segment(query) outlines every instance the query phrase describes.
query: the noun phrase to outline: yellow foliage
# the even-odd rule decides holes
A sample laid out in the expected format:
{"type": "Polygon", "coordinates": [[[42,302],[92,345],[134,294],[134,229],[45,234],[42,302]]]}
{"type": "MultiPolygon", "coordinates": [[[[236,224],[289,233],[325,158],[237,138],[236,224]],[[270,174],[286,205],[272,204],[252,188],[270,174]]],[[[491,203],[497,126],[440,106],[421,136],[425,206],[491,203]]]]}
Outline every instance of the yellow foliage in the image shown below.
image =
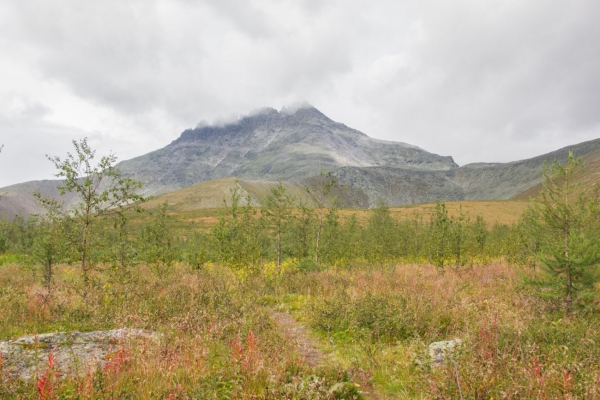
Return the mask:
{"type": "Polygon", "coordinates": [[[296,270],[298,265],[298,260],[295,258],[283,261],[279,266],[274,262],[269,262],[263,266],[263,274],[267,279],[272,280],[280,280],[286,272],[290,272],[296,270]]]}
{"type": "Polygon", "coordinates": [[[243,282],[243,281],[247,281],[246,280],[250,274],[247,268],[240,268],[235,270],[235,274],[238,279],[243,282]]]}

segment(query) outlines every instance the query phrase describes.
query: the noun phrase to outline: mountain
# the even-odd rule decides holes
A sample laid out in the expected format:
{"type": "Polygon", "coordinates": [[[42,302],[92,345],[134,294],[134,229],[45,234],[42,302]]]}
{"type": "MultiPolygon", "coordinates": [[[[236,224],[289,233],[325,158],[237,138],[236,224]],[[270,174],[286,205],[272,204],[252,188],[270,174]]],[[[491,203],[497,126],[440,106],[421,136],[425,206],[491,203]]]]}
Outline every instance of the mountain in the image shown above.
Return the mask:
{"type": "Polygon", "coordinates": [[[296,109],[284,109],[279,112],[270,108],[264,108],[250,116],[244,117],[233,123],[220,126],[212,125],[184,131],[179,138],[164,148],[121,163],[122,172],[134,175],[145,183],[145,191],[149,194],[161,194],[202,182],[232,176],[248,180],[299,180],[319,174],[321,169],[332,171],[342,167],[368,167],[387,166],[422,171],[444,171],[458,167],[451,158],[435,155],[409,144],[372,139],[363,133],[331,120],[309,104],[296,109]]]}
{"type": "Polygon", "coordinates": [[[31,193],[39,191],[43,198],[47,196],[61,200],[66,208],[73,204],[76,199],[74,193],[68,193],[61,197],[57,187],[60,182],[59,180],[42,180],[40,181],[30,181],[5,187],[0,189],[0,217],[4,216],[12,218],[16,215],[27,216],[34,213],[40,213],[44,211],[31,193]]]}
{"type": "Polygon", "coordinates": [[[600,181],[600,138],[564,148],[547,154],[524,160],[506,163],[476,163],[443,171],[414,171],[403,168],[391,167],[370,167],[366,168],[344,167],[333,172],[342,184],[346,185],[349,193],[353,193],[356,197],[368,198],[368,201],[357,205],[363,207],[375,205],[379,199],[385,200],[391,205],[402,205],[441,201],[482,200],[505,200],[509,199],[528,200],[530,196],[535,196],[541,189],[541,170],[544,162],[550,163],[555,159],[562,163],[567,162],[569,151],[577,157],[582,157],[587,167],[579,179],[585,187],[591,187],[600,181]]]}
{"type": "MultiPolygon", "coordinates": [[[[373,139],[363,133],[332,120],[310,105],[300,107],[278,110],[266,108],[227,124],[204,125],[184,131],[179,138],[163,148],[139,157],[121,162],[120,167],[124,173],[144,182],[144,193],[154,195],[170,193],[163,198],[184,208],[216,207],[232,185],[237,185],[258,204],[263,200],[271,183],[282,179],[293,193],[300,194],[307,179],[323,171],[331,171],[340,184],[335,194],[346,207],[372,207],[382,200],[393,206],[440,201],[524,199],[539,192],[541,167],[544,161],[551,162],[556,159],[564,163],[570,150],[590,164],[582,181],[587,186],[597,183],[600,172],[600,139],[583,143],[530,159],[508,163],[478,163],[458,167],[451,157],[433,154],[410,144],[373,139]]],[[[11,216],[17,214],[26,215],[40,210],[29,193],[35,190],[57,197],[56,181],[34,181],[10,186],[0,190],[5,195],[0,201],[0,213],[11,216]]],[[[62,199],[69,205],[74,200],[67,196],[62,199]]]]}

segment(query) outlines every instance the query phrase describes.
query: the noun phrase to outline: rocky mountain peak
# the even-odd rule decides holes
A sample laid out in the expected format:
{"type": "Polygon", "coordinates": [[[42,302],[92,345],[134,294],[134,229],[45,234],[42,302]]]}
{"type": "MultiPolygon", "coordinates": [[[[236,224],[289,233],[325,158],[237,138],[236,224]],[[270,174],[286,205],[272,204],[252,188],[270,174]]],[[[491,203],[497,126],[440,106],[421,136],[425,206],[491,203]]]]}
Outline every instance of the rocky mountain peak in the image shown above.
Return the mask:
{"type": "Polygon", "coordinates": [[[444,157],[429,153],[417,147],[402,143],[377,140],[337,122],[333,121],[307,102],[293,106],[284,107],[279,111],[272,108],[261,108],[245,116],[226,122],[200,125],[195,128],[184,131],[179,138],[164,148],[140,157],[122,163],[121,167],[124,172],[130,173],[143,180],[149,193],[159,193],[215,179],[234,176],[242,179],[263,180],[291,179],[300,180],[316,175],[323,169],[330,171],[345,167],[388,167],[419,171],[444,171],[457,167],[451,157],[444,157]]]}
{"type": "Polygon", "coordinates": [[[247,135],[261,130],[272,131],[283,131],[292,126],[297,127],[319,126],[330,125],[332,126],[337,124],[313,106],[306,102],[295,106],[284,107],[279,111],[270,107],[263,107],[239,118],[215,122],[211,124],[203,121],[194,128],[185,130],[172,144],[184,142],[192,140],[205,140],[206,138],[226,135],[247,135]]]}
{"type": "MultiPolygon", "coordinates": [[[[293,106],[284,107],[279,111],[272,108],[262,108],[243,116],[209,123],[200,123],[194,128],[185,130],[180,137],[165,147],[139,157],[120,163],[121,171],[144,182],[144,194],[157,195],[200,183],[228,177],[235,177],[243,180],[274,181],[278,179],[300,181],[319,174],[322,170],[334,172],[346,168],[356,168],[367,171],[376,168],[398,168],[410,174],[426,171],[447,171],[457,167],[451,157],[443,157],[404,143],[372,139],[363,133],[332,120],[307,102],[293,106]]],[[[350,180],[356,179],[354,175],[347,174],[350,180]]],[[[364,178],[356,176],[360,181],[364,178]]]]}
{"type": "MultiPolygon", "coordinates": [[[[540,181],[540,166],[543,161],[564,160],[570,150],[577,156],[588,157],[595,169],[600,158],[600,139],[584,143],[531,159],[503,164],[472,164],[458,168],[452,157],[433,154],[410,144],[373,139],[361,132],[333,121],[308,103],[276,110],[272,108],[259,109],[243,117],[212,124],[202,123],[183,132],[179,138],[163,148],[119,164],[122,172],[144,182],[144,194],[158,195],[200,183],[231,177],[259,182],[272,182],[280,179],[294,181],[300,186],[307,178],[318,175],[322,170],[330,171],[347,190],[345,202],[363,207],[374,206],[381,198],[391,205],[410,204],[423,202],[484,199],[507,199],[536,189],[540,181]]],[[[17,213],[40,212],[29,192],[37,191],[58,198],[57,181],[23,183],[5,188],[0,210],[13,215],[17,213]]],[[[62,197],[68,203],[71,198],[62,197]]]]}

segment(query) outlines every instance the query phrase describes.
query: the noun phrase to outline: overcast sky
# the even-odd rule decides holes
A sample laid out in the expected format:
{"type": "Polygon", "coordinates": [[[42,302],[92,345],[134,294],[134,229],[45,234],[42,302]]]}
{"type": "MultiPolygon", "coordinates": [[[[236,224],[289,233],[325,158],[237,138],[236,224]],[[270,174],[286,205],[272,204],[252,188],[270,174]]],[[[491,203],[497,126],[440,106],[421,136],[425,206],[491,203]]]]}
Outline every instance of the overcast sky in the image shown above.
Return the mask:
{"type": "Polygon", "coordinates": [[[454,0],[335,0],[209,0],[97,0],[0,0],[0,144],[5,144],[0,157],[0,186],[29,180],[52,178],[53,167],[44,154],[61,156],[71,149],[71,140],[87,137],[99,155],[113,152],[123,160],[163,147],[202,120],[213,121],[250,112],[265,105],[276,108],[306,100],[331,118],[376,138],[406,142],[438,154],[453,156],[457,163],[511,161],[534,156],[600,136],[600,0],[454,0]]]}

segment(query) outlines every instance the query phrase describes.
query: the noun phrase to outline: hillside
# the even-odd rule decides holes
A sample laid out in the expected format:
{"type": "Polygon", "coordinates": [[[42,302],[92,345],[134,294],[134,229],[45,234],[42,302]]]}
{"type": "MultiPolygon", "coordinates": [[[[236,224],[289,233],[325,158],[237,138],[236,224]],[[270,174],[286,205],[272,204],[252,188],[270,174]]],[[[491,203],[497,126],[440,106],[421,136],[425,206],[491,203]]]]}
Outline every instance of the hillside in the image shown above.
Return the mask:
{"type": "MultiPolygon", "coordinates": [[[[238,180],[234,178],[222,178],[194,185],[178,190],[158,196],[146,203],[145,208],[151,209],[156,207],[165,202],[169,205],[169,210],[175,212],[184,212],[202,209],[218,208],[222,206],[224,198],[229,205],[230,203],[231,190],[237,186],[239,193],[242,197],[242,204],[246,204],[246,197],[250,195],[252,206],[260,206],[269,194],[269,188],[278,183],[273,181],[256,181],[238,180]]],[[[304,187],[295,182],[286,181],[284,184],[289,194],[295,197],[297,200],[307,202],[308,199],[304,187]]]]}
{"type": "MultiPolygon", "coordinates": [[[[139,157],[121,162],[120,167],[124,173],[142,181],[145,195],[172,193],[168,201],[183,209],[212,208],[218,206],[236,178],[245,195],[250,194],[255,204],[260,204],[272,182],[283,179],[293,194],[300,198],[306,194],[302,188],[307,179],[323,170],[332,172],[340,185],[334,194],[344,207],[369,208],[384,200],[391,206],[397,206],[445,201],[526,199],[540,191],[540,172],[544,161],[551,162],[556,159],[564,163],[570,151],[583,158],[588,167],[580,179],[586,188],[596,184],[600,175],[600,139],[585,142],[530,159],[506,163],[477,163],[458,167],[450,157],[433,154],[410,144],[372,139],[363,133],[331,120],[309,104],[299,108],[276,110],[267,107],[229,124],[200,126],[183,132],[178,139],[163,148],[139,157]]],[[[59,181],[32,181],[0,189],[4,196],[0,201],[0,213],[10,217],[41,212],[30,193],[39,189],[44,195],[57,196],[56,186],[59,181]]],[[[73,199],[65,197],[66,206],[73,199]]]]}
{"type": "MultiPolygon", "coordinates": [[[[600,150],[594,149],[598,144],[594,140],[594,142],[581,143],[581,149],[576,148],[580,146],[575,146],[574,152],[575,156],[583,154],[584,168],[582,172],[576,177],[575,181],[581,185],[580,190],[589,190],[593,191],[597,189],[597,186],[600,182],[600,150]]],[[[527,200],[532,197],[536,197],[542,189],[542,185],[541,182],[514,197],[515,200],[527,200]]],[[[565,162],[566,158],[562,155],[560,162],[565,162]]]]}
{"type": "Polygon", "coordinates": [[[381,198],[393,206],[443,201],[528,199],[528,193],[539,185],[542,164],[556,159],[564,163],[570,150],[591,164],[600,157],[600,140],[589,141],[529,159],[507,163],[475,163],[458,168],[451,157],[441,157],[407,144],[374,140],[360,132],[333,121],[310,105],[294,111],[264,109],[252,116],[245,117],[233,124],[221,126],[206,126],[183,132],[181,137],[168,146],[147,155],[122,163],[123,170],[134,174],[145,182],[149,193],[157,194],[200,181],[231,176],[237,177],[242,181],[275,181],[282,178],[294,186],[323,169],[331,171],[340,184],[337,196],[346,207],[373,208],[381,198]]]}
{"type": "Polygon", "coordinates": [[[364,207],[376,205],[378,200],[382,199],[394,206],[442,201],[481,200],[506,200],[510,199],[525,200],[537,194],[541,188],[541,172],[544,161],[550,163],[555,159],[562,163],[566,162],[570,150],[577,157],[581,157],[587,167],[580,179],[584,188],[593,187],[600,179],[600,138],[571,146],[546,154],[529,159],[507,163],[477,163],[442,171],[416,171],[391,167],[372,167],[366,168],[344,167],[332,172],[355,198],[369,199],[359,205],[364,207]]]}
{"type": "Polygon", "coordinates": [[[409,144],[372,139],[363,133],[331,120],[312,106],[306,105],[298,109],[277,111],[269,108],[263,109],[253,115],[244,117],[233,123],[220,126],[212,125],[184,131],[179,138],[164,148],[121,163],[122,172],[134,175],[145,183],[145,192],[149,194],[161,194],[202,182],[228,177],[235,177],[245,180],[300,180],[318,174],[321,169],[332,171],[344,167],[392,167],[420,171],[446,171],[457,167],[452,158],[439,156],[409,144]]]}
{"type": "Polygon", "coordinates": [[[568,159],[568,155],[570,151],[577,157],[581,157],[587,167],[583,175],[579,178],[585,187],[591,187],[597,183],[600,169],[600,138],[567,147],[544,155],[525,160],[508,163],[483,164],[483,163],[466,165],[457,170],[454,174],[447,174],[453,177],[458,184],[465,188],[466,194],[465,198],[482,200],[495,199],[507,199],[511,198],[527,200],[530,195],[536,195],[541,188],[541,170],[544,162],[551,163],[556,160],[564,164],[568,159]]]}
{"type": "Polygon", "coordinates": [[[32,193],[38,191],[44,197],[48,196],[52,198],[56,198],[61,200],[67,209],[75,197],[71,192],[61,197],[57,187],[60,181],[54,180],[43,180],[41,181],[32,181],[13,185],[0,189],[0,214],[10,218],[16,215],[27,216],[34,213],[41,213],[43,210],[36,200],[32,193]]]}

